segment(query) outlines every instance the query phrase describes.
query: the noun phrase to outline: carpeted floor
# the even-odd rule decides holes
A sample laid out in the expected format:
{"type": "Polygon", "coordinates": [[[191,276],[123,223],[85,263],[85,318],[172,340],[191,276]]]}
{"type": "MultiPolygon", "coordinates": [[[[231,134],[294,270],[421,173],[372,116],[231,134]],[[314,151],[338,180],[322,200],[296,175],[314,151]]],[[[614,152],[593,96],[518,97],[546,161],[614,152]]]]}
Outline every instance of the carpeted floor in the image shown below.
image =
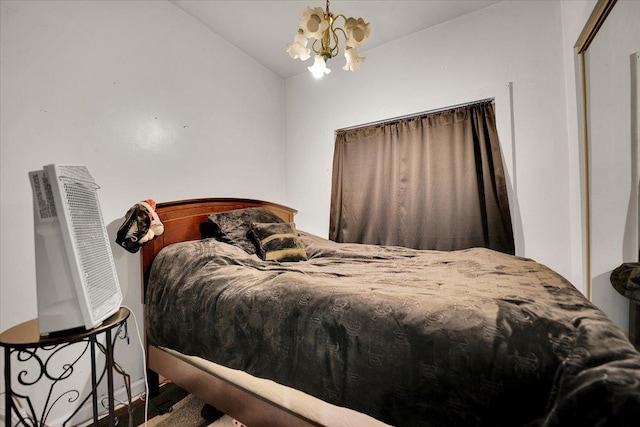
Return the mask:
{"type": "MultiPolygon", "coordinates": [[[[152,427],[235,427],[232,418],[225,416],[212,423],[207,422],[201,415],[204,403],[184,390],[171,383],[167,383],[161,387],[160,394],[149,402],[147,426],[152,427]]],[[[116,410],[117,426],[129,426],[129,417],[132,417],[132,426],[144,426],[145,416],[145,401],[138,399],[130,407],[122,407],[116,410]]],[[[100,420],[97,427],[107,427],[109,421],[105,418],[100,420]]]]}
{"type": "Polygon", "coordinates": [[[204,403],[192,395],[189,395],[173,406],[172,411],[162,415],[158,415],[146,422],[148,427],[202,427],[208,426],[213,427],[234,427],[233,419],[226,415],[211,424],[202,418],[200,414],[204,403]]]}

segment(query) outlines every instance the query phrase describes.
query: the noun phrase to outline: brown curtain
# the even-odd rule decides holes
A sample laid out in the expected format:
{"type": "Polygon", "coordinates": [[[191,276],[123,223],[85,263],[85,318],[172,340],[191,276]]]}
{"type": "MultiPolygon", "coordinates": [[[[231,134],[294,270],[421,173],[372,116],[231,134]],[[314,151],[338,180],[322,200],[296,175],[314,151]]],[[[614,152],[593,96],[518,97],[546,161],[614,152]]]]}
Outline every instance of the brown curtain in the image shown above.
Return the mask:
{"type": "Polygon", "coordinates": [[[334,153],[329,236],[333,241],[405,246],[420,249],[454,250],[481,246],[511,254],[515,252],[504,170],[495,122],[493,102],[486,102],[435,113],[337,132],[334,153]]]}

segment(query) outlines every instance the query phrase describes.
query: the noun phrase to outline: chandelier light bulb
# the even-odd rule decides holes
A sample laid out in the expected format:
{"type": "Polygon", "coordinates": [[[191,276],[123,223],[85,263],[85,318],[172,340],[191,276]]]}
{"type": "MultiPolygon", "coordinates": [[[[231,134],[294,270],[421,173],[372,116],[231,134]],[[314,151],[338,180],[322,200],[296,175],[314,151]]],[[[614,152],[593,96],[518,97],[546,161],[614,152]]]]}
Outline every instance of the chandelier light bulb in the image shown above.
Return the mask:
{"type": "Polygon", "coordinates": [[[307,60],[310,56],[310,50],[307,46],[308,40],[303,34],[302,30],[299,30],[295,37],[293,43],[287,47],[287,51],[292,58],[295,59],[307,60]]]}
{"type": "Polygon", "coordinates": [[[364,22],[363,18],[354,19],[356,18],[348,18],[345,23],[344,31],[347,39],[345,44],[349,47],[355,48],[361,46],[364,41],[370,36],[370,24],[364,22]]]}
{"type": "Polygon", "coordinates": [[[346,65],[342,68],[346,71],[350,71],[355,72],[359,70],[361,63],[365,61],[365,57],[359,56],[356,48],[348,47],[345,51],[346,65]]]}
{"type": "Polygon", "coordinates": [[[305,36],[309,38],[321,39],[329,27],[329,22],[326,17],[324,12],[320,6],[313,9],[307,6],[303,13],[300,23],[301,28],[305,36]]]}
{"type": "Polygon", "coordinates": [[[326,66],[326,63],[323,57],[316,54],[313,66],[307,67],[314,77],[317,79],[321,78],[324,74],[328,74],[332,71],[326,66]]]}

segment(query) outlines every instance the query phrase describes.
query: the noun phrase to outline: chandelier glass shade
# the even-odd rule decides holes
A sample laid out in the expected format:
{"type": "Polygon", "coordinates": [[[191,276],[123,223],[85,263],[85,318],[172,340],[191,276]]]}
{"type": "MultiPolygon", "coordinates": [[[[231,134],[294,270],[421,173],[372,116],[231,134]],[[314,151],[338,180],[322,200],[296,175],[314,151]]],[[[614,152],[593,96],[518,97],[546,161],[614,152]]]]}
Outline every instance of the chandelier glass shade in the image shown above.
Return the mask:
{"type": "Polygon", "coordinates": [[[357,50],[370,35],[370,25],[361,18],[346,17],[341,14],[335,15],[330,12],[329,6],[330,0],[326,0],[326,11],[319,7],[314,8],[306,7],[300,20],[300,26],[292,44],[287,47],[287,51],[293,59],[308,60],[314,52],[314,64],[308,68],[316,78],[321,78],[324,74],[328,74],[332,71],[327,67],[327,61],[340,53],[339,34],[344,37],[344,54],[346,63],[343,69],[349,71],[358,71],[361,64],[366,59],[358,54],[357,50]],[[340,18],[343,22],[343,27],[337,26],[340,18]],[[309,40],[313,40],[309,46],[309,40]]]}

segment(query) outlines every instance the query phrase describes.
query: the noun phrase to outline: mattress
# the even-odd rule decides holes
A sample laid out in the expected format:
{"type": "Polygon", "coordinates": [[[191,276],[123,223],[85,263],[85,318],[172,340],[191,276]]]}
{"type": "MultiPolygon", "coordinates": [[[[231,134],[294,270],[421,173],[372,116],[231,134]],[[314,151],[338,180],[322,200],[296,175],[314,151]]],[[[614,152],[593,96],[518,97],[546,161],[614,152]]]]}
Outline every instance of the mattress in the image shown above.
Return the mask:
{"type": "Polygon", "coordinates": [[[319,425],[338,427],[356,427],[360,426],[377,427],[388,427],[388,425],[366,415],[347,408],[332,405],[298,390],[281,385],[273,381],[255,377],[245,372],[216,364],[200,357],[186,355],[168,348],[161,349],[182,361],[191,365],[206,373],[214,376],[246,390],[272,404],[286,409],[307,419],[319,425]]]}

